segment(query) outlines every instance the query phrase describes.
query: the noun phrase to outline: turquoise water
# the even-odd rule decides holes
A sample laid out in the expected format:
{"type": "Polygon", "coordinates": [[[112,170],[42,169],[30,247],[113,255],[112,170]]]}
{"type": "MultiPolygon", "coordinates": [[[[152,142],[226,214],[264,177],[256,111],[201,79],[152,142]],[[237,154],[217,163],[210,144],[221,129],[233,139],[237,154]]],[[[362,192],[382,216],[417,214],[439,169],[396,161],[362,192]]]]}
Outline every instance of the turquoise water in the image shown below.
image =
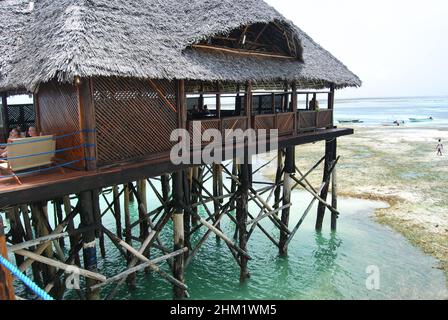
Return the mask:
{"type": "MultiPolygon", "coordinates": [[[[437,299],[448,298],[444,273],[437,268],[438,262],[411,245],[405,238],[390,229],[375,222],[373,218],[374,209],[388,207],[386,203],[347,198],[339,198],[339,207],[341,215],[338,224],[338,231],[334,233],[329,231],[330,215],[327,211],[323,233],[316,233],[314,229],[316,206],[310,213],[289,246],[289,253],[287,257],[279,257],[278,250],[262,232],[256,229],[249,242],[248,251],[252,258],[247,265],[252,277],[245,283],[239,284],[239,267],[223,241],[216,241],[215,235],[211,235],[188,268],[185,276],[191,299],[437,299]],[[380,290],[368,290],[366,286],[367,270],[369,266],[378,267],[380,274],[380,290]]],[[[123,285],[116,295],[116,299],[172,299],[172,286],[160,278],[157,274],[140,272],[137,279],[137,290],[131,292],[123,285]]],[[[107,258],[99,261],[102,274],[110,276],[125,270],[124,261],[113,245],[107,241],[107,258]]],[[[311,200],[311,196],[305,191],[293,191],[290,227],[295,225],[311,200]]],[[[228,218],[224,218],[221,225],[224,233],[231,237],[236,227],[228,218]]],[[[172,246],[172,230],[169,224],[161,235],[164,245],[168,247],[172,246]]],[[[263,226],[278,240],[278,231],[268,220],[263,222],[263,226]]],[[[149,203],[153,204],[150,209],[159,205],[153,194],[148,192],[149,203]]],[[[104,222],[111,231],[115,229],[115,223],[107,217],[104,222]]],[[[260,209],[252,204],[249,209],[253,215],[257,215],[260,209]]],[[[198,242],[205,229],[192,238],[193,244],[198,242]]],[[[135,203],[132,212],[134,221],[139,219],[135,203]]],[[[263,180],[263,176],[258,173],[254,178],[255,182],[263,180]]],[[[153,250],[153,257],[160,254],[157,250],[153,250]]],[[[162,267],[169,272],[167,264],[162,267]]],[[[202,214],[206,217],[206,212],[202,208],[202,214]]],[[[254,169],[260,165],[256,163],[254,169]]]]}
{"type": "MultiPolygon", "coordinates": [[[[448,299],[444,273],[437,268],[438,262],[412,245],[402,236],[374,221],[373,216],[374,209],[386,207],[386,203],[347,198],[338,198],[340,215],[338,223],[338,231],[334,233],[329,231],[329,215],[327,211],[323,233],[315,233],[314,228],[316,206],[310,213],[290,244],[288,257],[279,257],[278,250],[262,232],[256,229],[249,241],[248,251],[252,258],[247,265],[252,277],[242,285],[239,281],[239,267],[223,241],[218,242],[214,235],[210,236],[186,271],[185,278],[189,289],[190,299],[448,299]],[[367,268],[372,266],[379,270],[379,290],[368,290],[366,286],[367,268]]],[[[116,293],[115,299],[172,299],[172,286],[154,273],[139,272],[137,276],[137,290],[131,292],[125,284],[116,293]]],[[[109,277],[116,275],[126,269],[125,260],[106,236],[106,245],[107,255],[105,259],[99,258],[99,272],[109,277]]],[[[304,191],[294,191],[292,197],[291,219],[290,226],[294,226],[311,200],[311,196],[304,191]]],[[[172,247],[172,229],[169,223],[161,234],[162,243],[167,247],[172,247]]],[[[225,234],[232,238],[235,227],[229,218],[224,218],[221,225],[225,234]]],[[[103,223],[110,231],[115,231],[115,223],[109,214],[104,217],[103,223]]],[[[263,225],[278,240],[278,231],[269,221],[263,221],[263,225]]],[[[157,199],[148,189],[148,197],[151,210],[159,206],[157,199]]],[[[138,219],[136,203],[132,203],[132,222],[138,219]]],[[[17,295],[28,298],[21,285],[17,284],[17,295]]],[[[65,299],[78,299],[77,295],[72,291],[67,291],[65,299]]],[[[194,245],[206,230],[202,230],[191,239],[194,245]]],[[[250,210],[253,215],[257,215],[259,211],[258,207],[251,205],[250,210]]],[[[161,255],[157,249],[151,249],[152,258],[161,255]]],[[[104,297],[114,285],[105,288],[102,293],[104,297]]],[[[160,265],[165,271],[170,272],[167,263],[160,265]]],[[[259,181],[264,178],[258,174],[253,179],[259,181]]],[[[138,249],[139,244],[134,241],[133,246],[138,249]]],[[[48,214],[52,217],[51,205],[48,214]]],[[[102,208],[107,207],[103,201],[102,208]]],[[[204,209],[201,213],[206,216],[204,209]]]]}
{"type": "MultiPolygon", "coordinates": [[[[310,214],[290,245],[288,257],[279,257],[276,247],[259,231],[255,231],[249,242],[248,251],[253,259],[249,261],[250,280],[243,284],[239,284],[239,268],[224,242],[217,242],[214,236],[210,237],[193,261],[185,275],[191,299],[439,299],[448,297],[443,272],[436,268],[438,262],[409,244],[406,239],[387,228],[374,222],[372,216],[374,209],[384,207],[384,203],[346,198],[340,198],[341,216],[336,234],[329,231],[329,218],[325,222],[325,231],[319,234],[314,231],[314,211],[310,214]],[[368,266],[377,266],[380,271],[380,289],[371,291],[366,288],[367,270],[368,266]]],[[[118,292],[117,299],[172,299],[172,287],[155,274],[146,275],[142,272],[137,277],[137,290],[130,292],[125,285],[118,292]]],[[[108,276],[124,270],[123,260],[109,242],[107,258],[99,264],[102,272],[108,276]]],[[[300,215],[311,199],[309,195],[302,192],[294,192],[291,226],[298,221],[300,215]]],[[[222,227],[225,233],[231,236],[235,230],[231,220],[223,220],[222,227]]],[[[170,247],[172,236],[170,226],[162,235],[163,243],[170,247]]],[[[278,232],[265,221],[264,225],[278,237],[278,232]]],[[[255,207],[251,207],[252,212],[258,212],[255,207]]],[[[195,235],[194,241],[199,240],[199,235],[195,235]]],[[[165,264],[164,269],[170,271],[165,264]]],[[[136,211],[133,218],[137,219],[136,211]]]]}

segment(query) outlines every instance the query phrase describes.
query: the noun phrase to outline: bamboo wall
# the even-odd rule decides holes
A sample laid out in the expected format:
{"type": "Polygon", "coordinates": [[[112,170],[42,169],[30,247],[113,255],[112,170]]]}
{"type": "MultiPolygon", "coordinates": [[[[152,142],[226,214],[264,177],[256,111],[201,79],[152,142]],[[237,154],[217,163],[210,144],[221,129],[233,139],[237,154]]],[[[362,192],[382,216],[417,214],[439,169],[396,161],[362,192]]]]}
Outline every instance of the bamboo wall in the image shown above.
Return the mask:
{"type": "MultiPolygon", "coordinates": [[[[78,94],[77,89],[74,85],[68,84],[61,84],[54,82],[42,84],[37,95],[38,103],[38,114],[40,130],[45,135],[52,135],[59,136],[79,132],[80,130],[78,103],[78,94]]],[[[84,150],[80,146],[83,144],[81,134],[80,133],[61,139],[57,139],[57,149],[64,149],[78,146],[80,148],[56,154],[57,158],[63,159],[66,162],[76,161],[84,159],[84,150]]],[[[80,169],[84,167],[84,161],[72,165],[80,169]]]]}
{"type": "Polygon", "coordinates": [[[178,127],[178,116],[176,110],[176,83],[165,80],[148,80],[108,78],[94,78],[93,83],[93,97],[95,109],[95,117],[97,126],[98,166],[102,166],[126,160],[131,160],[159,154],[166,151],[170,151],[173,145],[170,141],[171,132],[178,127]]]}

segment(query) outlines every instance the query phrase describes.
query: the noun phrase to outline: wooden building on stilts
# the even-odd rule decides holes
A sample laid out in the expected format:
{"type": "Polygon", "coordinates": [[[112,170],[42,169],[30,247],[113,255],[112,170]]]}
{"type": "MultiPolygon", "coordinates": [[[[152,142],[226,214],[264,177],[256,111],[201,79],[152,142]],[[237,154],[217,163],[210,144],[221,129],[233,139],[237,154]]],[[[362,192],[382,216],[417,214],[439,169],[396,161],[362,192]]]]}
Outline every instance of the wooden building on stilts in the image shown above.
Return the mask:
{"type": "MultiPolygon", "coordinates": [[[[9,258],[39,286],[56,298],[63,298],[66,290],[75,290],[79,298],[112,299],[119,285],[135,286],[135,273],[147,270],[156,273],[174,287],[174,298],[183,298],[189,295],[184,272],[211,234],[226,244],[240,268],[242,282],[250,276],[250,258],[247,245],[254,230],[263,232],[283,255],[301,225],[289,226],[291,190],[301,187],[313,194],[313,200],[303,217],[318,203],[316,229],[321,230],[325,211],[331,212],[334,230],[338,214],[335,193],[330,204],[327,199],[328,190],[336,191],[335,167],[338,161],[336,142],[338,137],[353,134],[353,129],[338,128],[333,124],[334,90],[362,85],[359,78],[297,27],[261,0],[228,1],[108,0],[15,0],[1,5],[0,17],[4,25],[0,31],[0,90],[4,109],[11,95],[25,93],[33,95],[36,127],[41,137],[13,140],[1,146],[8,151],[0,173],[0,209],[9,222],[10,230],[4,237],[9,258]],[[226,141],[228,129],[253,129],[257,135],[275,130],[278,134],[277,157],[278,172],[275,181],[259,188],[252,181],[253,169],[247,158],[238,164],[232,164],[233,152],[220,163],[174,164],[169,155],[176,143],[171,137],[174,130],[183,129],[192,134],[196,129],[194,123],[200,123],[199,132],[214,128],[226,141]],[[326,150],[321,160],[307,173],[297,172],[295,164],[295,146],[325,140],[326,150]],[[105,237],[113,243],[127,261],[127,267],[118,274],[106,278],[98,268],[98,260],[106,255],[105,237]],[[317,189],[308,183],[307,176],[322,164],[324,168],[322,185],[317,189]],[[85,288],[68,289],[65,280],[72,272],[85,278],[85,288]],[[173,243],[163,243],[159,235],[171,220],[173,227],[173,243]],[[220,227],[222,218],[230,219],[235,225],[235,234],[226,235],[220,227]],[[51,153],[51,164],[21,167],[22,162],[31,162],[51,153]],[[280,231],[279,240],[262,227],[261,220],[271,221],[280,231]],[[105,215],[112,215],[117,227],[111,230],[102,224],[105,215]],[[199,241],[192,242],[192,235],[200,230],[208,230],[199,241]],[[131,203],[137,203],[138,220],[130,214],[131,203]],[[157,206],[148,202],[148,193],[159,199],[157,206]],[[48,151],[34,151],[37,144],[52,148],[48,151]],[[248,203],[254,203],[260,209],[252,213],[248,203]],[[204,183],[211,179],[214,187],[209,190],[204,183]],[[110,287],[106,295],[100,289],[110,287]]],[[[0,299],[12,296],[5,277],[0,277],[0,299]]],[[[198,145],[191,145],[193,156],[208,145],[201,140],[198,145]]],[[[235,149],[247,147],[247,141],[231,146],[235,149]]],[[[214,152],[224,152],[224,145],[217,145],[214,152]]],[[[0,275],[9,273],[5,266],[0,266],[0,275]]]]}

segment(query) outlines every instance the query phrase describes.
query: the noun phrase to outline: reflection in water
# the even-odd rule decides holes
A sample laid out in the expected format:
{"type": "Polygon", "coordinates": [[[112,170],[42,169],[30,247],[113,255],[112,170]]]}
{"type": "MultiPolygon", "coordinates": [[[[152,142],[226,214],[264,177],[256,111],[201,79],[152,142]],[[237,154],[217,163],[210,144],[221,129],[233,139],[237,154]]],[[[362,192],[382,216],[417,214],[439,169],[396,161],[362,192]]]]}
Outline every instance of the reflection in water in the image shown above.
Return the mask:
{"type": "Polygon", "coordinates": [[[314,257],[315,270],[319,272],[320,271],[327,272],[335,268],[335,262],[339,253],[337,249],[341,246],[343,241],[338,236],[336,232],[332,232],[329,238],[327,238],[320,232],[315,232],[315,238],[316,248],[313,253],[314,257]]]}

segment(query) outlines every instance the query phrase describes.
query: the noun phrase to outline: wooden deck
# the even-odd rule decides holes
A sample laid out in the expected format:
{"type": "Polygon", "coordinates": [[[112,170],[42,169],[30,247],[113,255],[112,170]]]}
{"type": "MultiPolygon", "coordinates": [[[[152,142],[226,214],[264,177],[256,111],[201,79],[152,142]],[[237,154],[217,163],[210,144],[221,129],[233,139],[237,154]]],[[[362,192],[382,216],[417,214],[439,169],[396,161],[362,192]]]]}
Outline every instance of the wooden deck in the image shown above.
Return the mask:
{"type": "MultiPolygon", "coordinates": [[[[91,172],[69,170],[64,174],[57,170],[46,172],[48,173],[25,176],[20,178],[23,184],[19,185],[12,179],[0,179],[0,209],[6,206],[54,199],[69,194],[73,194],[89,190],[111,186],[117,184],[121,184],[146,178],[159,176],[165,173],[169,173],[184,169],[191,165],[183,165],[177,166],[171,163],[168,153],[156,157],[143,159],[137,162],[120,163],[115,166],[101,169],[91,172]]],[[[339,137],[354,134],[353,129],[323,129],[311,132],[299,134],[295,136],[288,136],[279,138],[279,149],[295,145],[300,145],[339,137]]],[[[238,149],[243,146],[237,146],[238,149]]]]}

